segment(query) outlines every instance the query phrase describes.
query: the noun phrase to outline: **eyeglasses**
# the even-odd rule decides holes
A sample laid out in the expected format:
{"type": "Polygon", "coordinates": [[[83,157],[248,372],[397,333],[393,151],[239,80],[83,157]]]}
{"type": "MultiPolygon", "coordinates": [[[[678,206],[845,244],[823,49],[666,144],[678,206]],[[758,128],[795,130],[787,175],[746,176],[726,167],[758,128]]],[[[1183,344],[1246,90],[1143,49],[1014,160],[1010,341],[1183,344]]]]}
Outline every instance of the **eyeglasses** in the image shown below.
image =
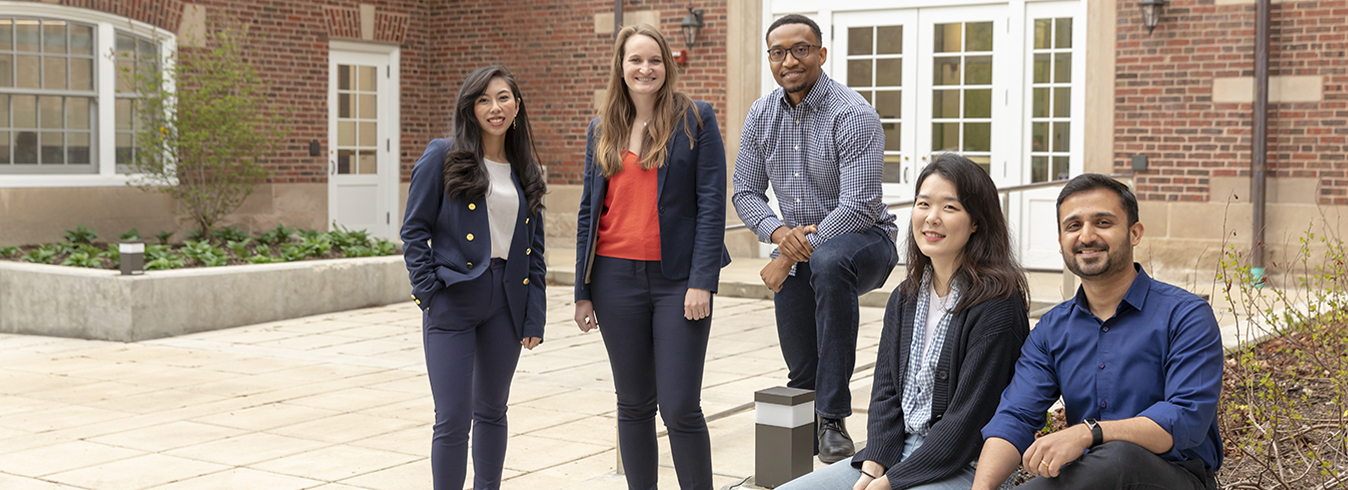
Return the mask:
{"type": "Polygon", "coordinates": [[[812,48],[818,48],[823,47],[820,45],[798,44],[788,48],[772,48],[767,51],[769,60],[774,63],[783,61],[788,50],[796,60],[803,60],[809,57],[812,48]]]}

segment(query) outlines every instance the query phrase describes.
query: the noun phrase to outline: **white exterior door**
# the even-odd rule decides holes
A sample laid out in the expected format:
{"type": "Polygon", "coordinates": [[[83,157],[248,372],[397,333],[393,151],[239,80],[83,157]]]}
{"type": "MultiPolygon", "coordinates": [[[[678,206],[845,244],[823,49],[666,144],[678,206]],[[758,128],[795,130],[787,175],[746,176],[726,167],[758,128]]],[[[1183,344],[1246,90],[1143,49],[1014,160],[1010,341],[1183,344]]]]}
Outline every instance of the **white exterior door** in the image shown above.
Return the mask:
{"type": "Polygon", "coordinates": [[[394,140],[397,133],[398,51],[376,46],[368,48],[358,45],[330,51],[329,73],[328,204],[330,228],[335,224],[354,230],[363,229],[378,237],[391,238],[396,234],[391,212],[396,209],[398,169],[394,140]]]}
{"type": "MultiPolygon", "coordinates": [[[[1084,30],[1070,27],[1084,22],[1085,3],[1078,0],[1043,2],[905,1],[899,9],[892,0],[836,0],[824,11],[816,3],[802,0],[764,0],[764,28],[787,13],[801,13],[819,22],[829,54],[828,74],[858,92],[875,106],[885,130],[884,199],[889,203],[913,198],[917,175],[934,156],[944,152],[957,152],[984,167],[999,188],[1081,173],[1081,124],[1084,30]]],[[[1025,266],[1040,269],[1060,269],[1053,204],[1058,189],[1012,193],[1007,213],[1018,254],[1025,266]]],[[[897,212],[901,229],[909,226],[910,209],[897,212]]],[[[776,87],[770,73],[764,73],[764,94],[776,87]]]]}

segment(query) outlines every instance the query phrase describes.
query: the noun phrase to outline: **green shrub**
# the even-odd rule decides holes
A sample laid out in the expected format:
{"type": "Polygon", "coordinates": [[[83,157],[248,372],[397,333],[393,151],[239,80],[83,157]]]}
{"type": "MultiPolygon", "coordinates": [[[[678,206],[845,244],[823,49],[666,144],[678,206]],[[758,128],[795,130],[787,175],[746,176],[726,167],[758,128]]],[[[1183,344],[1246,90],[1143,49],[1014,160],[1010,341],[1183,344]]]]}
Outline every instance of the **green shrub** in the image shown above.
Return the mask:
{"type": "Polygon", "coordinates": [[[97,255],[93,256],[84,251],[78,251],[73,253],[63,261],[59,265],[88,268],[101,268],[103,264],[103,258],[97,255]]]}
{"type": "Polygon", "coordinates": [[[162,231],[154,235],[160,244],[167,245],[174,232],[172,231],[162,231]]]}
{"type": "Polygon", "coordinates": [[[224,249],[214,246],[208,241],[195,241],[189,240],[184,242],[184,247],[180,250],[183,255],[201,265],[208,267],[213,267],[226,265],[228,258],[227,254],[224,249]]]}
{"type": "Polygon", "coordinates": [[[275,229],[269,230],[261,234],[258,238],[258,242],[268,245],[276,245],[282,243],[288,242],[297,229],[291,227],[287,227],[279,223],[275,229]]]}
{"type": "Polygon", "coordinates": [[[65,239],[69,242],[79,244],[90,244],[99,237],[95,230],[88,228],[84,225],[80,224],[73,230],[65,230],[65,239]]]}
{"type": "Polygon", "coordinates": [[[62,247],[56,244],[44,244],[37,249],[31,250],[20,259],[22,261],[40,264],[53,264],[57,256],[61,254],[62,247]]]}
{"type": "Polygon", "coordinates": [[[241,230],[236,226],[230,226],[212,231],[212,236],[216,239],[223,241],[234,241],[238,242],[250,239],[251,237],[249,234],[241,230]]]}
{"type": "Polygon", "coordinates": [[[127,231],[117,236],[121,240],[137,240],[141,238],[138,229],[132,228],[127,231]]]}
{"type": "Polygon", "coordinates": [[[0,248],[0,258],[8,259],[11,258],[16,257],[22,254],[22,250],[17,246],[4,246],[0,248]]]}
{"type": "Polygon", "coordinates": [[[185,267],[185,260],[176,254],[169,252],[170,253],[158,257],[145,263],[144,270],[167,270],[185,267]]]}
{"type": "Polygon", "coordinates": [[[249,256],[247,247],[253,241],[251,237],[249,237],[242,240],[231,240],[226,243],[226,248],[233,252],[235,256],[241,259],[249,256]]]}

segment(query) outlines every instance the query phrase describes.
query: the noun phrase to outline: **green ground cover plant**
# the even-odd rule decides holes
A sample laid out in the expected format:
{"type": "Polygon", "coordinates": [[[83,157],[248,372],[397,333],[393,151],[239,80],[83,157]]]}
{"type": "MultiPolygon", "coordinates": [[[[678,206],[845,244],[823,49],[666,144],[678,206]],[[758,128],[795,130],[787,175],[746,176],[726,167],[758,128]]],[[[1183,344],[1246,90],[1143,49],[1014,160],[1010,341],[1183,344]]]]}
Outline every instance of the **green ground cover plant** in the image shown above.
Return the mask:
{"type": "MultiPolygon", "coordinates": [[[[259,264],[318,259],[384,256],[401,253],[398,247],[390,241],[372,236],[365,230],[350,230],[334,223],[334,231],[329,232],[280,226],[254,236],[235,227],[222,228],[209,239],[193,233],[181,244],[168,244],[173,232],[165,231],[155,235],[160,243],[149,243],[145,245],[144,270],[166,270],[190,267],[215,267],[227,265],[259,264]]],[[[74,229],[65,231],[65,239],[61,242],[27,246],[0,246],[0,260],[13,260],[33,263],[87,268],[118,269],[120,257],[117,243],[97,243],[97,231],[80,224],[74,229]]],[[[132,229],[118,235],[119,239],[139,239],[139,231],[132,229]]]]}

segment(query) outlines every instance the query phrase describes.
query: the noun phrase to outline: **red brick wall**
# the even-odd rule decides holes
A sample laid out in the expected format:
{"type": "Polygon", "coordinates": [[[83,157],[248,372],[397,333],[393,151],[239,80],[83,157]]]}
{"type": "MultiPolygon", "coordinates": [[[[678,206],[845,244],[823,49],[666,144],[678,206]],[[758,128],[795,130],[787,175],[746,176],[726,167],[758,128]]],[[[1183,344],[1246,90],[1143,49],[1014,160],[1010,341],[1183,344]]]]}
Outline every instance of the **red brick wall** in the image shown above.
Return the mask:
{"type": "MultiPolygon", "coordinates": [[[[276,183],[325,183],[328,158],[308,156],[308,142],[317,140],[327,149],[327,112],[328,26],[322,7],[358,9],[361,3],[374,4],[380,13],[407,14],[411,19],[401,47],[401,180],[406,181],[415,162],[431,139],[445,136],[450,130],[454,98],[465,76],[480,65],[504,62],[518,77],[538,137],[536,142],[552,183],[579,184],[583,169],[585,129],[593,115],[593,92],[606,86],[612,47],[612,34],[595,34],[594,15],[613,11],[611,0],[541,0],[529,2],[502,2],[498,0],[330,0],[320,1],[262,0],[61,0],[66,5],[123,15],[176,33],[184,2],[205,5],[213,18],[222,14],[249,26],[257,39],[245,52],[267,86],[271,103],[268,112],[286,114],[293,131],[278,153],[268,160],[276,183]]],[[[691,96],[714,104],[724,132],[725,82],[726,0],[703,3],[705,25],[680,87],[691,96]]],[[[687,4],[669,0],[633,0],[624,5],[626,11],[660,10],[661,30],[676,49],[684,46],[678,29],[687,4]]]]}
{"type": "MultiPolygon", "coordinates": [[[[433,111],[431,128],[436,136],[449,132],[453,100],[464,77],[476,67],[495,62],[505,63],[517,76],[536,134],[536,142],[543,163],[548,166],[550,183],[579,184],[583,173],[586,128],[594,115],[593,93],[606,87],[612,52],[613,34],[595,34],[594,14],[612,12],[613,2],[602,0],[540,0],[529,2],[477,1],[445,2],[433,10],[428,22],[448,27],[430,35],[430,54],[443,62],[431,70],[430,91],[445,95],[442,106],[433,111]]],[[[702,3],[705,26],[679,86],[693,98],[709,101],[716,109],[724,132],[726,53],[726,0],[702,3]]],[[[686,3],[667,0],[627,1],[624,11],[657,10],[661,12],[661,31],[674,49],[685,47],[678,28],[686,12],[686,3]]],[[[425,143],[409,146],[404,138],[404,181],[425,143]]]]}
{"type": "MultiPolygon", "coordinates": [[[[1149,155],[1149,170],[1137,174],[1136,183],[1140,200],[1209,201],[1209,177],[1248,177],[1251,154],[1252,103],[1213,103],[1212,78],[1254,76],[1255,5],[1214,5],[1213,0],[1170,0],[1155,31],[1149,35],[1141,23],[1136,1],[1120,0],[1117,5],[1116,85],[1114,171],[1129,172],[1131,155],[1142,153],[1149,155]]],[[[1319,179],[1321,204],[1348,204],[1348,163],[1345,159],[1345,140],[1348,136],[1348,42],[1348,0],[1273,3],[1271,14],[1270,76],[1324,76],[1323,101],[1306,103],[1270,103],[1268,148],[1271,177],[1310,177],[1319,179]]]]}

